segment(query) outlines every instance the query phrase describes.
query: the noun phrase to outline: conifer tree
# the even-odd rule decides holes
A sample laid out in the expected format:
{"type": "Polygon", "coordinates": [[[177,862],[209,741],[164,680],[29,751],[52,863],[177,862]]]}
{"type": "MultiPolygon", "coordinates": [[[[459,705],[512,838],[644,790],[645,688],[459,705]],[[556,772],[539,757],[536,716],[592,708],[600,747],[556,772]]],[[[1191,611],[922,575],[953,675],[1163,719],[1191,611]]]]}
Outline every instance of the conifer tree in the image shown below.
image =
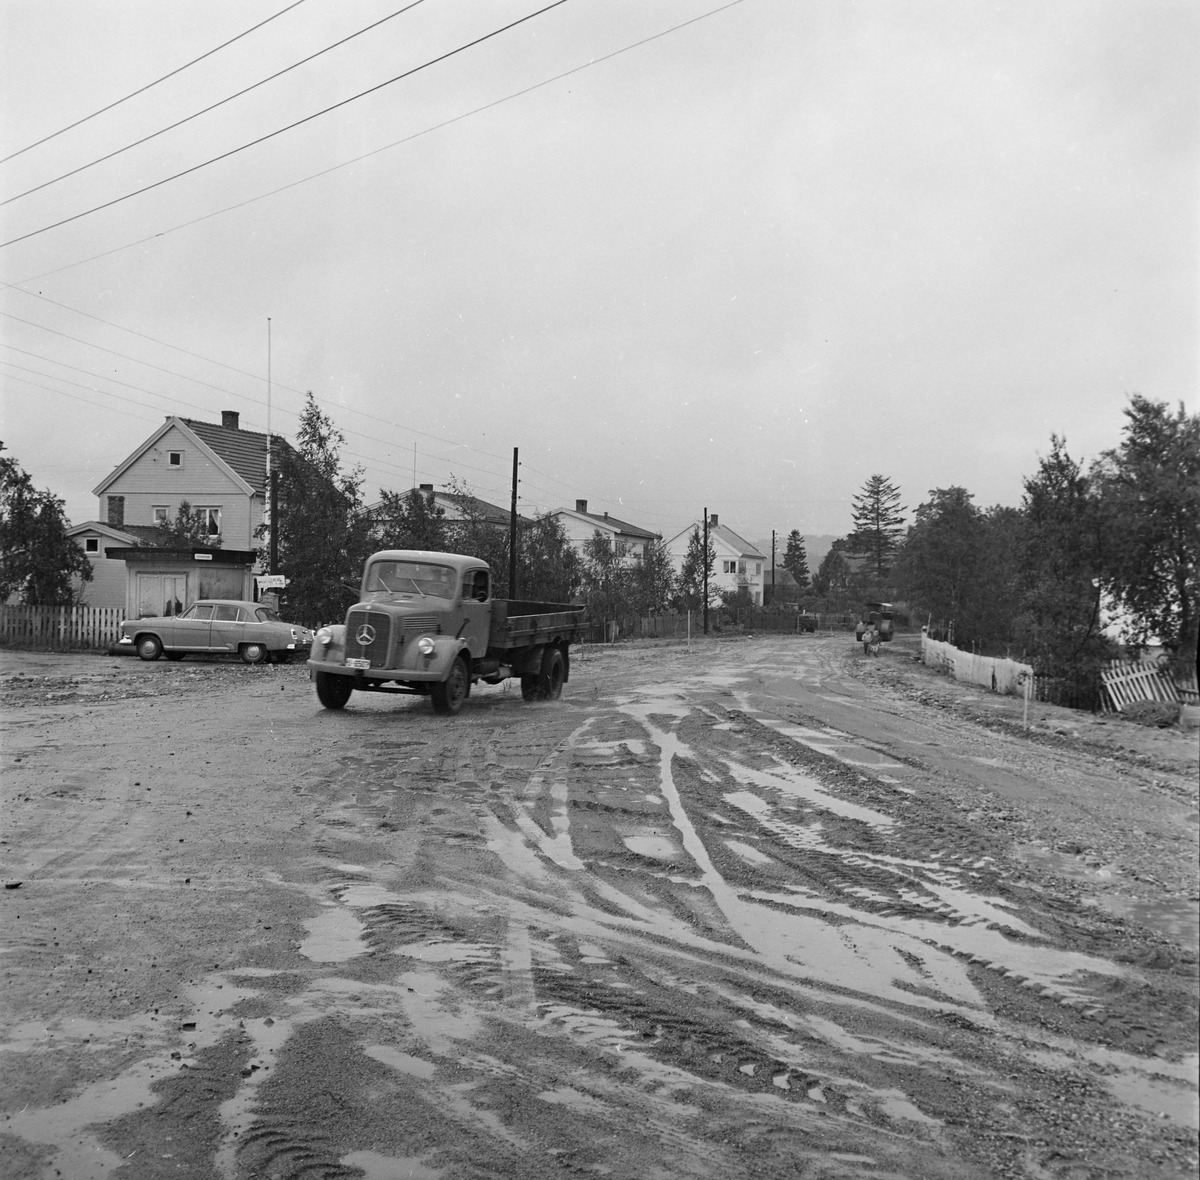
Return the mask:
{"type": "Polygon", "coordinates": [[[847,539],[849,551],[868,557],[872,574],[881,582],[886,576],[903,533],[905,506],[900,505],[900,493],[898,488],[882,475],[874,474],[864,483],[861,493],[853,498],[854,530],[847,539]]]}

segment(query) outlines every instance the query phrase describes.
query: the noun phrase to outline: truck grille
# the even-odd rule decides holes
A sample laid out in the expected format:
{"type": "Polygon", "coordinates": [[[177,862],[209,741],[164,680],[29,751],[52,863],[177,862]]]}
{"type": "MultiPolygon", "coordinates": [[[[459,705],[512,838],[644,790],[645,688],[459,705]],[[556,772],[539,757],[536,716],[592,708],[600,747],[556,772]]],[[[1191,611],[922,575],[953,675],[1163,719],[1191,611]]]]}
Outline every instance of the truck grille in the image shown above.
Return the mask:
{"type": "Polygon", "coordinates": [[[351,658],[368,658],[373,668],[387,666],[390,640],[391,618],[383,612],[352,610],[347,615],[346,648],[346,657],[351,658]],[[357,635],[364,624],[374,630],[374,637],[369,643],[361,643],[357,635]]]}
{"type": "Polygon", "coordinates": [[[409,616],[402,618],[401,623],[403,640],[406,641],[414,635],[421,635],[429,633],[439,633],[438,619],[432,615],[427,616],[409,616]]]}

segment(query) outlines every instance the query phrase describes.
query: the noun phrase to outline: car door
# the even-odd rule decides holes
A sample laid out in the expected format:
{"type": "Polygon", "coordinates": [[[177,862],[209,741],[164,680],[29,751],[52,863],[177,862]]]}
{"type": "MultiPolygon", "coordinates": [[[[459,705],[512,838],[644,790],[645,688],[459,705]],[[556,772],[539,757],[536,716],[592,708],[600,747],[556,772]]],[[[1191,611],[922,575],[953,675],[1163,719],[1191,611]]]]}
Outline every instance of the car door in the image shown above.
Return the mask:
{"type": "Polygon", "coordinates": [[[464,572],[462,582],[461,606],[464,624],[461,636],[466,640],[468,649],[472,658],[481,658],[486,654],[489,638],[491,614],[490,575],[486,569],[471,569],[464,572]]]}
{"type": "Polygon", "coordinates": [[[210,651],[235,652],[245,640],[246,617],[243,609],[234,604],[218,603],[214,609],[212,629],[210,639],[210,651]]]}
{"type": "Polygon", "coordinates": [[[172,620],[160,637],[168,650],[204,651],[208,649],[213,606],[209,604],[197,603],[182,614],[172,620]]]}

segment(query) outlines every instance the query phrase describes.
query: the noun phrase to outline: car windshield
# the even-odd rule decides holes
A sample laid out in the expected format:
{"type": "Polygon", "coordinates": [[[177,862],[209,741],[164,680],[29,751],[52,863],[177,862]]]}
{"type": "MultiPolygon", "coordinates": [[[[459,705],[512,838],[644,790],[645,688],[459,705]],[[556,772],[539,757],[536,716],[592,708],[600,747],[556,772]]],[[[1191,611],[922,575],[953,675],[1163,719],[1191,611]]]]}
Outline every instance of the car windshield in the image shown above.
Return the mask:
{"type": "Polygon", "coordinates": [[[448,567],[404,560],[391,561],[379,561],[372,564],[368,571],[365,587],[367,592],[379,592],[399,594],[417,594],[449,599],[454,596],[456,581],[454,571],[448,567]]]}
{"type": "Polygon", "coordinates": [[[281,622],[280,616],[273,610],[269,608],[261,607],[256,609],[255,614],[258,621],[276,623],[281,622]]]}

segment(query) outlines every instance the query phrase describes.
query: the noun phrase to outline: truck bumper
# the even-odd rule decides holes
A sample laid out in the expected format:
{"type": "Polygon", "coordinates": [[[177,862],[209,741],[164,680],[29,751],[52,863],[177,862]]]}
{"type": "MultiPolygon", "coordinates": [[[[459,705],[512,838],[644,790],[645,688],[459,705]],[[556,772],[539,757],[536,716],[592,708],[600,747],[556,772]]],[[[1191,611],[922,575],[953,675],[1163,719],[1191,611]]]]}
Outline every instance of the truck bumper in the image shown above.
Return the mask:
{"type": "Polygon", "coordinates": [[[360,669],[350,668],[339,662],[330,661],[310,658],[307,662],[311,680],[320,672],[348,677],[356,681],[398,681],[406,683],[439,683],[446,679],[447,669],[438,667],[436,661],[432,661],[429,669],[410,669],[402,668],[390,669],[380,668],[360,669]]]}

